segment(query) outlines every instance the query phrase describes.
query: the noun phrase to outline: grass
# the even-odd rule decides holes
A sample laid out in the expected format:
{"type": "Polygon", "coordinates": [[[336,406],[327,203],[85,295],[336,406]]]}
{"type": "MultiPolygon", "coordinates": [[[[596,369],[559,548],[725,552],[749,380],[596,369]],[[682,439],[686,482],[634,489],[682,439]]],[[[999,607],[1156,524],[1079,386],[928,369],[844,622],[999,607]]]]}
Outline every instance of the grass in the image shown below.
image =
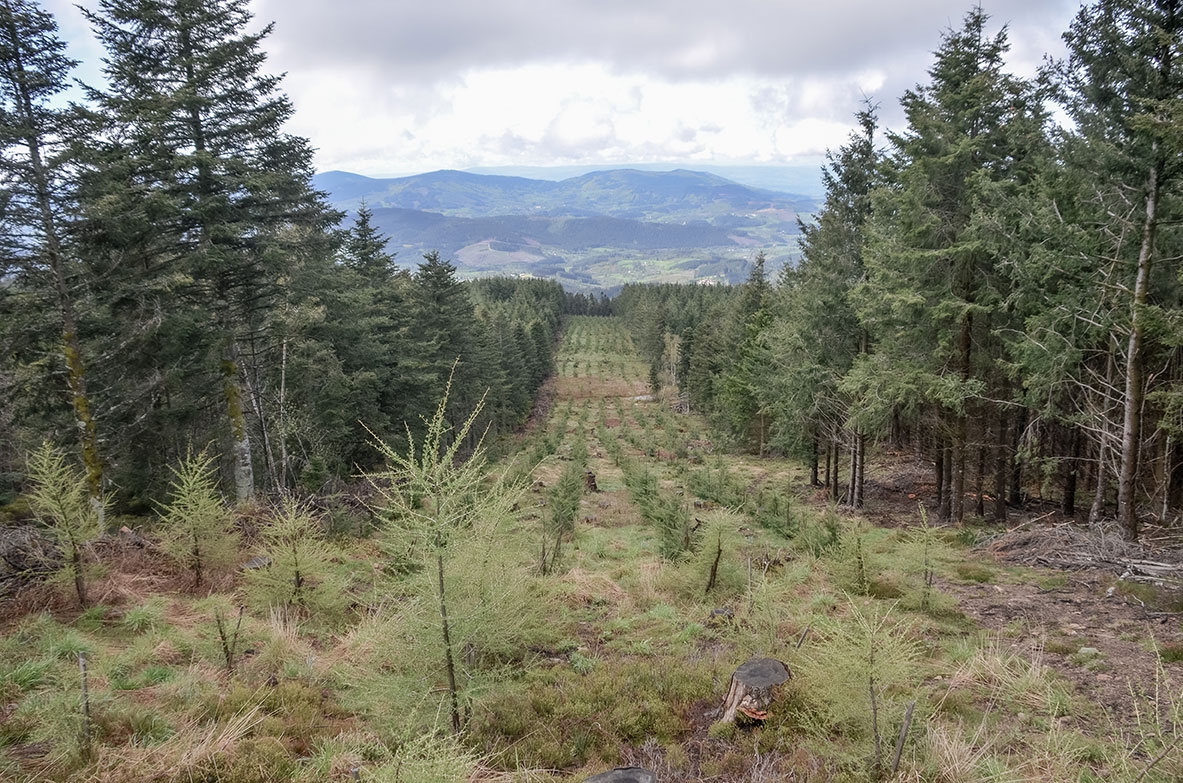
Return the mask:
{"type": "MultiPolygon", "coordinates": [[[[986,634],[967,620],[940,584],[1003,584],[1026,579],[1053,590],[1064,577],[1002,568],[967,551],[974,536],[930,527],[918,516],[881,529],[839,508],[814,505],[799,465],[702,451],[703,423],[672,412],[661,400],[645,401],[647,371],[621,324],[610,319],[574,318],[558,355],[557,398],[548,423],[523,438],[516,471],[546,485],[521,496],[516,513],[481,521],[449,542],[447,588],[464,731],[451,735],[432,569],[394,569],[368,528],[332,536],[319,561],[341,600],[286,607],[251,594],[251,581],[240,575],[201,595],[180,578],[82,612],[32,613],[10,623],[0,636],[0,779],[65,781],[204,780],[255,783],[349,780],[352,770],[373,781],[575,781],[620,764],[642,764],[670,781],[882,780],[911,702],[916,713],[904,743],[898,779],[916,781],[1040,780],[1134,780],[1156,755],[1169,750],[1183,724],[1183,699],[1170,666],[1183,658],[1179,645],[1157,644],[1157,682],[1131,690],[1134,722],[1105,717],[1056,675],[1048,659],[1077,655],[1084,642],[1051,635],[1034,654],[1026,642],[1036,630],[1027,622],[986,634]],[[794,673],[763,727],[741,729],[716,723],[732,671],[752,656],[776,656],[794,673]],[[231,673],[214,618],[234,618],[246,603],[231,673]],[[78,653],[88,656],[92,745],[86,747],[78,653]],[[539,569],[542,541],[561,539],[560,555],[539,569]],[[575,480],[585,467],[596,475],[598,491],[588,491],[575,480]]],[[[1175,779],[1183,763],[1177,751],[1158,762],[1145,781],[1175,779]]],[[[303,531],[318,542],[328,522],[303,531]]]]}

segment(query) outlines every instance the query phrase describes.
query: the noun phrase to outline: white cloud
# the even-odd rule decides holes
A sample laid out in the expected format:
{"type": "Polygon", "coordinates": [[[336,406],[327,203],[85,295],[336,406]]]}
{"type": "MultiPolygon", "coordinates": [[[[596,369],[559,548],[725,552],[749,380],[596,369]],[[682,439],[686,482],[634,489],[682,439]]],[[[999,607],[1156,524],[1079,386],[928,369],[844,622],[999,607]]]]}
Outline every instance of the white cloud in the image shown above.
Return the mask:
{"type": "MultiPolygon", "coordinates": [[[[263,43],[271,57],[265,68],[288,73],[283,85],[297,109],[288,129],[311,139],[320,169],[341,168],[374,175],[477,166],[699,161],[791,162],[842,143],[865,96],[878,101],[885,124],[899,123],[897,99],[902,90],[922,82],[943,29],[958,25],[971,3],[947,0],[790,2],[786,0],[650,0],[438,0],[432,3],[380,0],[252,0],[258,24],[275,20],[275,31],[263,43]]],[[[1013,69],[1030,76],[1045,52],[1054,49],[1073,12],[1074,0],[997,0],[991,9],[998,24],[1009,23],[1013,69]]],[[[87,61],[86,81],[97,82],[99,47],[87,38],[85,22],[67,0],[45,0],[45,7],[57,16],[74,56],[87,61]]]]}

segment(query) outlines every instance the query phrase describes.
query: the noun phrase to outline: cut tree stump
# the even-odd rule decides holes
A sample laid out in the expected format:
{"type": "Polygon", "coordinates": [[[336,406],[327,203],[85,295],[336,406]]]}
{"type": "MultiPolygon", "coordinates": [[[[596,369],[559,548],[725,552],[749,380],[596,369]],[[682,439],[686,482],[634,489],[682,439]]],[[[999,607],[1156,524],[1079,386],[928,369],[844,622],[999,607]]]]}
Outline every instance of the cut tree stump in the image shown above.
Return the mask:
{"type": "Polygon", "coordinates": [[[621,767],[610,771],[598,774],[587,779],[584,783],[657,783],[657,778],[655,774],[644,769],[636,767],[621,767]]]}
{"type": "Polygon", "coordinates": [[[586,491],[594,493],[598,493],[598,488],[595,474],[590,470],[586,470],[585,477],[586,491]]]}
{"type": "Polygon", "coordinates": [[[778,660],[770,658],[755,658],[741,665],[732,676],[729,691],[724,703],[721,723],[761,722],[767,718],[767,710],[776,699],[781,685],[791,678],[791,673],[787,665],[778,660]]]}

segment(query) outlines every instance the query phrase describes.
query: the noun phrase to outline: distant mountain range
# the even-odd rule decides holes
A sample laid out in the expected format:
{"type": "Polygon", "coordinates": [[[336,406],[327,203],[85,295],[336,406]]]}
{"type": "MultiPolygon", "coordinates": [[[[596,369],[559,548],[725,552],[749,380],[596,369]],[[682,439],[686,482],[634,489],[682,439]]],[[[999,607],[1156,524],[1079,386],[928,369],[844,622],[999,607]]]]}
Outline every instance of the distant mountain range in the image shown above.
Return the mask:
{"type": "Polygon", "coordinates": [[[389,237],[391,249],[416,261],[419,253],[434,249],[456,262],[463,274],[539,274],[581,287],[611,287],[634,279],[741,280],[754,252],[763,248],[774,262],[792,255],[798,217],[815,209],[813,198],[746,186],[714,174],[683,170],[659,172],[624,169],[591,172],[557,181],[444,170],[410,177],[379,179],[338,171],[317,174],[313,181],[335,207],[353,213],[364,202],[374,214],[374,225],[389,237]]]}
{"type": "MultiPolygon", "coordinates": [[[[696,164],[692,170],[716,175],[740,184],[755,188],[781,193],[799,194],[808,198],[821,199],[826,194],[820,171],[825,161],[819,156],[814,162],[800,165],[706,164],[696,164]]],[[[558,181],[597,171],[607,170],[620,167],[596,165],[568,165],[564,166],[516,166],[476,167],[465,170],[470,173],[522,177],[533,179],[558,181]]],[[[650,172],[670,171],[669,164],[651,163],[628,165],[629,169],[650,172]]]]}

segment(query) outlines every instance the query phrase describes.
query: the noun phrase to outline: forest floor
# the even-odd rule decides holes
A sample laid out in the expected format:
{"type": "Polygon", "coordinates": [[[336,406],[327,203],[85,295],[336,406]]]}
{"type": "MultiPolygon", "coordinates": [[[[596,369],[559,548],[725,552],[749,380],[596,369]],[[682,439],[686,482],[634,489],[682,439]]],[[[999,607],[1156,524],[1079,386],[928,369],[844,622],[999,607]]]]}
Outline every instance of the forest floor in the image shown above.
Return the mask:
{"type": "MultiPolygon", "coordinates": [[[[1039,657],[1088,698],[1103,708],[1107,718],[1129,726],[1139,718],[1131,691],[1152,686],[1161,675],[1160,666],[1183,661],[1183,531],[1155,528],[1143,532],[1143,544],[1126,543],[1113,523],[1097,530],[1037,503],[1033,509],[1010,509],[1006,523],[981,523],[972,529],[980,540],[967,555],[1003,566],[980,574],[982,581],[938,580],[937,587],[957,599],[959,609],[981,627],[1001,633],[1028,656],[1039,657]],[[1172,568],[1161,578],[1139,578],[1127,565],[1147,562],[1172,568]]],[[[871,480],[866,491],[870,499],[864,514],[876,524],[891,527],[913,516],[917,503],[930,502],[935,493],[925,466],[899,454],[889,454],[879,467],[888,477],[871,480]]]]}
{"type": "MultiPolygon", "coordinates": [[[[1006,523],[934,528],[955,544],[956,560],[949,573],[934,576],[932,587],[952,600],[968,626],[957,633],[988,639],[987,648],[1020,658],[1065,689],[1068,707],[1053,723],[1094,737],[1102,734],[1131,741],[1130,754],[1148,753],[1147,721],[1166,732],[1159,737],[1164,757],[1181,756],[1180,692],[1170,692],[1183,677],[1183,539],[1165,534],[1156,546],[1133,548],[1120,543],[1113,532],[1091,531],[1037,505],[1031,509],[1011,509],[1006,523]],[[1163,579],[1140,579],[1122,570],[1128,561],[1174,566],[1163,579]]],[[[670,417],[662,400],[651,399],[640,369],[583,358],[581,374],[578,326],[555,387],[557,405],[614,399],[616,416],[610,410],[598,435],[654,432],[639,439],[624,434],[626,457],[649,463],[675,493],[694,496],[683,473],[667,467],[679,459],[710,462],[713,447],[696,426],[670,417]],[[680,434],[662,443],[661,432],[672,427],[680,434]]],[[[932,505],[931,473],[907,454],[883,454],[867,488],[867,508],[858,512],[832,505],[825,490],[808,486],[800,467],[779,461],[720,456],[718,466],[737,478],[748,499],[766,487],[784,491],[815,515],[838,514],[859,530],[864,523],[883,530],[915,530],[919,505],[932,505]]],[[[602,525],[601,517],[618,520],[633,502],[622,488],[602,495],[584,523],[602,525]]],[[[588,467],[611,489],[625,484],[618,468],[597,441],[588,467]]],[[[704,737],[717,713],[703,703],[694,715],[692,736],[704,737]]],[[[1162,760],[1133,774],[1151,781],[1162,768],[1162,760]]],[[[1088,779],[1087,764],[1077,764],[1071,779],[1088,779]]],[[[634,747],[629,759],[640,762],[652,755],[634,747]]],[[[694,508],[710,508],[712,500],[693,496],[694,508]]],[[[1015,716],[1021,723],[1032,719],[1020,706],[1015,716]]],[[[1017,778],[1032,779],[1029,771],[1015,771],[1017,778]]],[[[990,755],[980,746],[978,762],[990,755]]],[[[1038,776],[1056,777],[1046,767],[1038,776]]]]}

